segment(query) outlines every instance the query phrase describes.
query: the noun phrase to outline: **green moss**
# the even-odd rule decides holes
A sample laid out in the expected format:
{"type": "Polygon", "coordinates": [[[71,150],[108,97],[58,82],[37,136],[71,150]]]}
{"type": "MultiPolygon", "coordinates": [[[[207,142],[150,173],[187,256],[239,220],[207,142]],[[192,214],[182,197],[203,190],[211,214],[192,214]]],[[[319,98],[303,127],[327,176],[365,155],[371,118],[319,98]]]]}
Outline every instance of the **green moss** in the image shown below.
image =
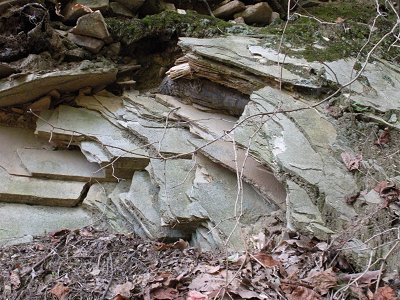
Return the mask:
{"type": "Polygon", "coordinates": [[[134,43],[144,38],[151,37],[155,37],[161,35],[171,35],[176,34],[180,36],[203,37],[208,37],[218,35],[224,33],[227,28],[232,26],[232,24],[219,19],[195,13],[190,11],[184,15],[171,11],[166,11],[155,15],[149,15],[142,19],[123,20],[115,18],[107,18],[106,22],[114,39],[121,41],[127,45],[134,43]]]}
{"type": "MultiPolygon", "coordinates": [[[[309,61],[331,61],[346,57],[358,55],[359,50],[363,47],[369,36],[371,23],[376,14],[376,9],[373,2],[365,4],[362,0],[357,0],[353,1],[340,1],[321,4],[306,11],[299,10],[300,15],[295,15],[288,23],[284,32],[285,24],[274,24],[266,27],[259,30],[260,33],[269,37],[269,43],[279,46],[282,34],[284,42],[280,50],[282,52],[292,56],[303,57],[309,61]],[[340,22],[334,23],[339,17],[345,20],[344,23],[340,22]],[[316,18],[322,22],[317,21],[316,18]]],[[[372,47],[386,32],[390,30],[394,23],[394,16],[391,15],[379,18],[376,23],[376,29],[371,36],[371,42],[365,47],[361,56],[365,55],[372,47]]],[[[400,50],[395,47],[389,48],[394,39],[389,37],[377,50],[378,55],[390,61],[395,61],[400,59],[400,50]]]]}

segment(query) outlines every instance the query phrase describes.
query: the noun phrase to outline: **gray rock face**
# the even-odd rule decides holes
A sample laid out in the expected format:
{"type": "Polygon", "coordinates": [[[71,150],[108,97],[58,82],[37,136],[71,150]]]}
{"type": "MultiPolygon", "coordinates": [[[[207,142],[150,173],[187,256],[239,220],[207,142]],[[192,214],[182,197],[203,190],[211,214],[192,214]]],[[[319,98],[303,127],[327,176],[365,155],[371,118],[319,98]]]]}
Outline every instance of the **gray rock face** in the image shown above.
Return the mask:
{"type": "Polygon", "coordinates": [[[88,162],[80,151],[56,151],[36,149],[20,149],[16,151],[22,163],[32,176],[39,177],[62,180],[70,180],[83,181],[98,180],[102,181],[106,179],[105,169],[102,170],[99,164],[88,162]]]}
{"type": "Polygon", "coordinates": [[[0,229],[0,245],[7,245],[25,242],[32,240],[32,236],[42,235],[51,232],[67,228],[70,229],[76,229],[93,224],[95,220],[93,219],[91,214],[81,208],[47,207],[49,206],[34,206],[22,204],[0,203],[0,229]]]}
{"type": "Polygon", "coordinates": [[[60,106],[54,111],[48,111],[41,114],[41,118],[38,121],[36,132],[40,137],[51,138],[64,145],[73,144],[79,145],[83,141],[91,142],[84,144],[84,154],[87,154],[93,161],[98,163],[107,170],[106,176],[117,177],[117,173],[123,178],[131,178],[135,170],[142,170],[148,165],[149,161],[147,152],[144,147],[134,142],[133,138],[129,138],[126,133],[103,118],[96,112],[81,108],[75,108],[64,106],[60,106]]]}
{"type": "MultiPolygon", "coordinates": [[[[239,127],[235,134],[238,142],[244,145],[251,144],[250,148],[254,155],[269,165],[274,167],[276,172],[284,172],[289,174],[305,184],[308,190],[318,189],[320,196],[316,198],[314,194],[309,194],[310,199],[313,199],[315,207],[323,208],[319,213],[325,223],[321,223],[320,217],[315,217],[319,223],[332,228],[340,228],[349,222],[356,214],[353,208],[345,204],[345,197],[355,193],[357,186],[354,179],[347,171],[342,164],[334,159],[331,153],[331,148],[336,139],[336,132],[332,124],[314,110],[307,109],[270,117],[266,116],[250,119],[248,125],[239,127]],[[254,135],[257,128],[261,128],[250,144],[249,137],[254,135]]],[[[252,102],[248,105],[242,118],[255,114],[273,112],[279,104],[282,110],[289,110],[307,107],[307,103],[297,101],[289,95],[271,88],[265,88],[254,93],[251,97],[252,102]]],[[[303,223],[301,214],[296,214],[301,219],[293,221],[293,225],[303,223]]],[[[298,187],[292,188],[296,193],[300,193],[298,187]]],[[[290,185],[288,195],[291,204],[290,185]]],[[[303,228],[294,228],[298,231],[303,228]]],[[[289,207],[288,211],[294,209],[289,207]]]]}

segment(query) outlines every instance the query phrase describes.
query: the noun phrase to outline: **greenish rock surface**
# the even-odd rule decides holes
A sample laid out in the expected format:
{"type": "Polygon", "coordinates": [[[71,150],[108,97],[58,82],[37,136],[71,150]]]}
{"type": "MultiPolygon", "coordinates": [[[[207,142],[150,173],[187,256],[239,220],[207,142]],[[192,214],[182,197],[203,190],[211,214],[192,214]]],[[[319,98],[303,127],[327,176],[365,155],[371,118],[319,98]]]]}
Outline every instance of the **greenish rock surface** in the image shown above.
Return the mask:
{"type": "Polygon", "coordinates": [[[80,207],[74,208],[53,207],[43,206],[34,206],[22,204],[6,203],[0,203],[0,245],[20,243],[30,241],[33,236],[42,235],[63,229],[75,229],[94,224],[95,220],[90,213],[80,207]]]}

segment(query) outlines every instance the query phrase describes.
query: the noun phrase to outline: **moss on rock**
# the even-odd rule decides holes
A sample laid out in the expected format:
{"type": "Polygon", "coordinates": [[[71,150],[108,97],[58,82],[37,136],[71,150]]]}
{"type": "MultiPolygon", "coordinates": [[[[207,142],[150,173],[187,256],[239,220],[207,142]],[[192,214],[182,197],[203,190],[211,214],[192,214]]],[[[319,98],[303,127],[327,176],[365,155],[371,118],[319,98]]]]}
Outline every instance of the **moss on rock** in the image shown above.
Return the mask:
{"type": "Polygon", "coordinates": [[[117,40],[122,42],[126,45],[130,45],[146,38],[161,36],[171,36],[175,35],[197,37],[209,37],[224,33],[227,28],[233,25],[220,19],[198,14],[190,11],[186,14],[179,14],[173,11],[165,11],[159,14],[146,16],[142,19],[135,19],[123,20],[115,18],[109,18],[105,20],[113,37],[117,40]]]}
{"type": "MultiPolygon", "coordinates": [[[[304,10],[299,9],[299,14],[293,14],[286,27],[284,22],[268,26],[264,28],[260,29],[260,33],[269,36],[269,42],[278,45],[283,34],[283,42],[280,52],[293,56],[303,57],[309,61],[331,61],[351,56],[356,56],[367,41],[369,37],[370,41],[363,50],[361,56],[366,54],[372,47],[395,23],[394,13],[382,16],[376,20],[375,29],[370,36],[372,21],[376,16],[376,8],[373,1],[370,2],[366,1],[356,0],[350,3],[347,1],[340,1],[328,3],[321,3],[320,5],[304,10]]],[[[378,55],[390,61],[400,62],[400,50],[395,47],[389,48],[390,44],[394,42],[394,37],[389,37],[376,49],[378,55]]]]}

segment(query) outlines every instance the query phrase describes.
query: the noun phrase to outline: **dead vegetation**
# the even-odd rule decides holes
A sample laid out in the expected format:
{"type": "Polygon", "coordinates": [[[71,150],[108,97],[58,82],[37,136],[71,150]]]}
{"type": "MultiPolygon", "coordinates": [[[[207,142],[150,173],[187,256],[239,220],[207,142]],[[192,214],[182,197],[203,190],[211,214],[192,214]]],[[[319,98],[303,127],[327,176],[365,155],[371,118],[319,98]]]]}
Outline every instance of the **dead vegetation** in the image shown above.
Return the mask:
{"type": "MultiPolygon", "coordinates": [[[[332,20],[332,11],[317,17],[291,11],[295,4],[307,9],[304,3],[288,1],[288,8],[279,1],[252,3],[246,7],[238,1],[226,1],[219,6],[205,1],[207,17],[178,10],[146,16],[146,8],[131,7],[121,16],[112,6],[94,11],[78,4],[79,18],[69,2],[48,3],[49,13],[43,4],[30,4],[10,10],[0,23],[7,26],[3,48],[11,49],[2,60],[2,88],[0,94],[2,135],[12,142],[2,145],[1,174],[4,184],[1,201],[40,205],[80,206],[71,209],[88,216],[88,211],[95,212],[96,227],[57,231],[26,244],[2,247],[0,251],[0,295],[5,299],[260,299],[397,299],[400,281],[396,266],[399,243],[399,209],[398,102],[396,91],[399,83],[397,61],[399,16],[391,1],[369,3],[377,12],[371,24],[357,18],[364,40],[354,40],[356,24],[338,16],[332,20]],[[305,61],[289,50],[295,40],[313,36],[313,31],[302,33],[296,29],[297,25],[318,30],[318,40],[299,55],[308,58],[318,51],[333,56],[305,61]],[[229,36],[231,24],[214,18],[214,14],[224,18],[257,25],[276,24],[265,31],[243,25],[238,36],[229,36]],[[170,96],[131,90],[138,80],[146,89],[160,83],[166,73],[160,91],[170,96]],[[175,45],[178,35],[203,37],[216,34],[229,35],[211,39],[180,38],[179,48],[175,45]],[[276,3],[275,16],[268,9],[268,18],[262,19],[270,2],[276,3]],[[389,62],[375,56],[390,48],[389,62]],[[330,52],[345,45],[353,44],[349,51],[330,52]],[[277,19],[277,11],[287,18],[286,23],[277,19]],[[257,36],[275,33],[273,40],[257,36]],[[346,58],[358,48],[356,58],[346,58]],[[167,71],[177,55],[176,66],[167,71]],[[382,28],[377,19],[384,19],[382,28]]],[[[38,210],[24,206],[35,214],[38,210]]],[[[348,6],[342,12],[351,13],[348,6]]]]}
{"type": "Polygon", "coordinates": [[[233,253],[203,252],[191,247],[182,240],[169,244],[145,241],[132,235],[109,234],[89,227],[73,231],[66,230],[55,232],[24,245],[3,248],[0,253],[0,282],[2,299],[132,299],[289,299],[293,300],[310,299],[378,299],[393,300],[398,298],[394,291],[400,283],[400,278],[390,274],[383,275],[381,270],[356,273],[341,255],[333,250],[327,243],[294,234],[285,234],[280,237],[261,234],[252,238],[256,251],[241,254],[233,253]],[[376,283],[381,280],[383,285],[376,289],[376,283]]]}

